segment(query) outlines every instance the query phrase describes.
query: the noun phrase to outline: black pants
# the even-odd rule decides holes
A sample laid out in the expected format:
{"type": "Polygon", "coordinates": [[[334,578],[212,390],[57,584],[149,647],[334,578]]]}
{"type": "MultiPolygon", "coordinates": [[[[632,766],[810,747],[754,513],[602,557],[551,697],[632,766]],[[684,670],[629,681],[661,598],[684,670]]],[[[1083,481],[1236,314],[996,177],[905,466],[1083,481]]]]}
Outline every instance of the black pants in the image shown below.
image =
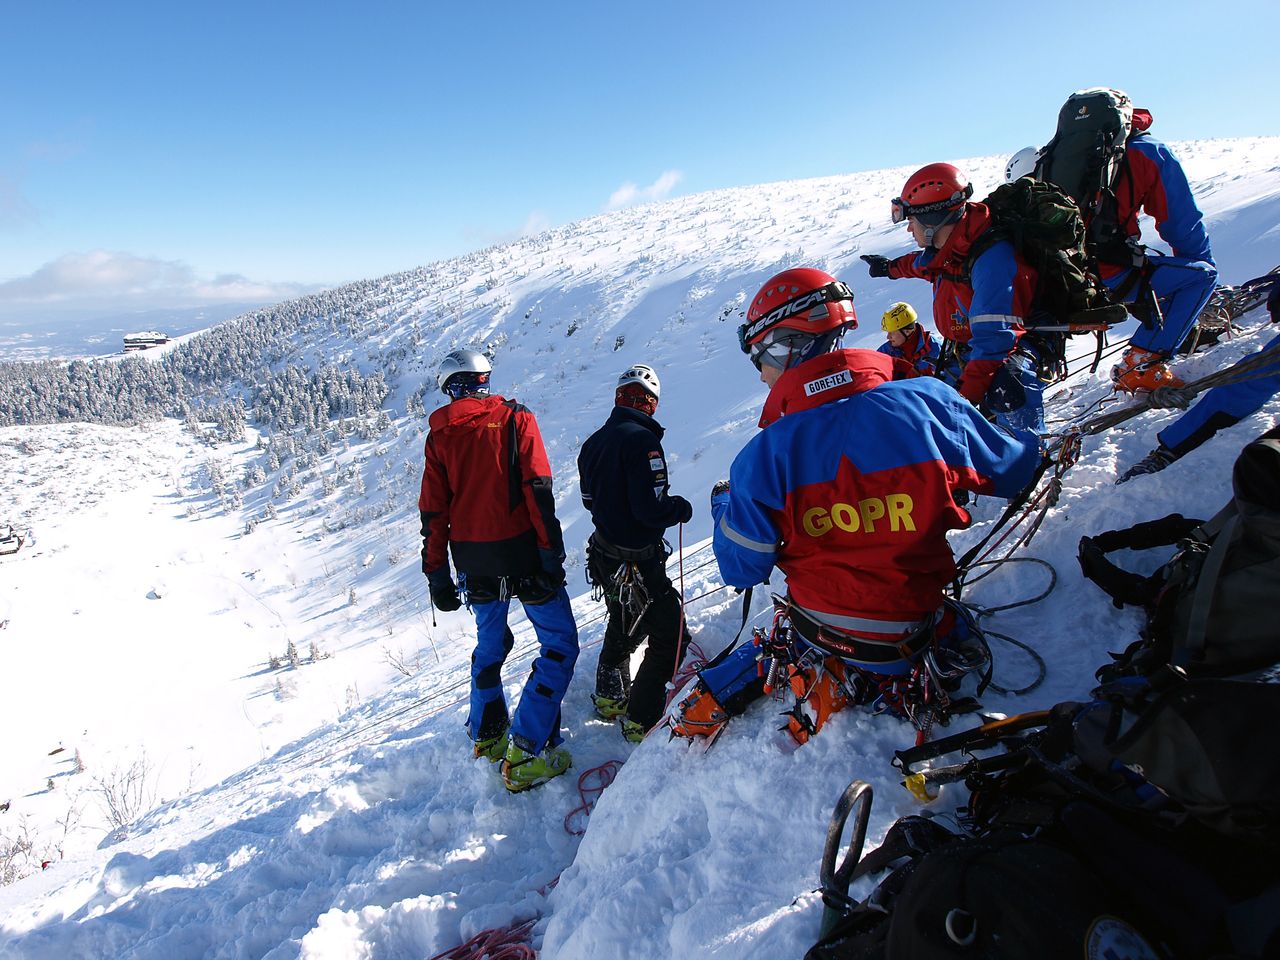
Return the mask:
{"type": "Polygon", "coordinates": [[[592,581],[604,585],[609,618],[597,669],[596,694],[614,699],[628,698],[628,718],[648,729],[658,722],[664,709],[665,689],[690,642],[690,636],[683,620],[679,597],[666,573],[661,551],[653,558],[633,563],[650,601],[638,621],[623,608],[613,587],[614,577],[623,561],[594,548],[591,559],[592,581]],[[629,657],[646,639],[648,644],[640,667],[633,680],[629,674],[629,657]]]}

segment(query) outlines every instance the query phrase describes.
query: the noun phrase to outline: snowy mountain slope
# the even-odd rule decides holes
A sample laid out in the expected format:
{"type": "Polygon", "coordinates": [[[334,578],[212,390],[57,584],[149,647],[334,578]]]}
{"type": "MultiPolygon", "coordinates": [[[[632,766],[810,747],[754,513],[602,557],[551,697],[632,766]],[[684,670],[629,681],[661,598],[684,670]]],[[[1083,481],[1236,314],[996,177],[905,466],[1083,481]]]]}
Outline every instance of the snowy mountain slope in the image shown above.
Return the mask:
{"type": "MultiPolygon", "coordinates": [[[[50,869],[0,890],[0,957],[427,957],[481,930],[537,915],[542,957],[798,956],[817,932],[816,871],[830,805],[854,775],[876,785],[872,840],[916,803],[896,784],[887,758],[912,739],[903,723],[848,711],[800,750],[774,730],[777,707],[757,703],[705,756],[656,736],[635,749],[591,717],[588,697],[603,626],[576,567],[570,574],[584,650],[564,708],[575,773],[523,797],[508,797],[488,764],[470,760],[462,727],[471,622],[464,610],[430,623],[416,562],[418,421],[403,416],[365,441],[350,436],[298,473],[301,492],[278,503],[260,483],[224,508],[207,484],[210,460],[234,477],[265,459],[252,441],[199,447],[170,425],[134,432],[93,426],[0,430],[0,467],[19,480],[7,507],[36,534],[32,551],[0,559],[0,658],[18,676],[39,678],[0,708],[8,733],[0,747],[0,799],[14,798],[0,833],[22,815],[47,838],[77,801],[86,810],[50,869]],[[86,778],[127,767],[141,744],[163,772],[151,785],[171,801],[94,849],[106,830],[86,778]],[[579,801],[574,775],[616,757],[627,761],[596,807],[581,843],[562,824],[579,801]],[[289,640],[333,655],[295,670],[268,667],[289,640]],[[56,744],[83,748],[86,774],[71,775],[56,744]],[[324,494],[321,479],[350,467],[363,479],[324,494]],[[391,644],[418,669],[404,678],[387,663],[391,644]],[[244,534],[271,501],[279,514],[244,534]]],[[[895,298],[927,306],[926,284],[868,281],[856,254],[906,250],[884,214],[907,169],[708,194],[603,216],[506,247],[374,282],[361,310],[298,330],[294,358],[388,370],[389,407],[402,412],[441,355],[458,343],[492,344],[498,388],[535,408],[547,439],[567,543],[581,544],[590,530],[576,494],[576,447],[606,416],[617,371],[638,360],[659,368],[674,487],[699,511],[683,534],[690,627],[709,655],[737,631],[738,608],[709,563],[706,493],[753,430],[764,392],[733,337],[740,303],[773,271],[796,262],[823,264],[855,285],[862,324],[854,344],[878,343],[878,312],[895,298]]],[[[1276,401],[1164,473],[1114,488],[1115,469],[1145,454],[1169,413],[1145,413],[1111,436],[1091,440],[1030,552],[1056,566],[1060,583],[1046,602],[998,616],[994,628],[1034,643],[1050,663],[1045,685],[1030,698],[986,697],[988,708],[1018,711],[1085,694],[1094,667],[1130,637],[1137,622],[1080,582],[1073,555],[1080,534],[1176,510],[1205,516],[1222,504],[1233,452],[1280,412],[1276,401]]],[[[1238,281],[1279,263],[1280,140],[1179,144],[1208,215],[1224,279],[1238,281]]],[[[1032,567],[1009,567],[974,587],[968,598],[988,605],[1036,593],[1044,577],[1032,567]]],[[[1186,362],[1192,377],[1257,349],[1265,328],[1186,362]]],[[[505,679],[515,695],[534,646],[523,616],[512,613],[517,645],[505,679]]],[[[1024,653],[997,645],[997,681],[1016,687],[1035,675],[1024,653]]],[[[1104,375],[1072,383],[1072,409],[1109,394],[1104,375]]],[[[993,185],[1003,160],[966,161],[978,184],[993,185]]],[[[960,548],[982,534],[980,526],[956,538],[960,548]]]]}

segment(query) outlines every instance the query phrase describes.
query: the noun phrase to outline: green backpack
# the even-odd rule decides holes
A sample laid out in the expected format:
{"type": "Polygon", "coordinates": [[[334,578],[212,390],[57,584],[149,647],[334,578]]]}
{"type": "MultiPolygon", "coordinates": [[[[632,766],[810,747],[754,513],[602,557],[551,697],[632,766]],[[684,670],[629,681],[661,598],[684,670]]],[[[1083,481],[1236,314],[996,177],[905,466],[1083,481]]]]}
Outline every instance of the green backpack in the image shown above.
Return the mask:
{"type": "Polygon", "coordinates": [[[1026,177],[1000,186],[983,201],[992,215],[992,225],[970,250],[969,263],[997,241],[1008,240],[1027,264],[1037,272],[1038,281],[1027,326],[1043,332],[1076,333],[1104,330],[1128,317],[1124,306],[1112,303],[1104,285],[1092,270],[1086,256],[1084,223],[1079,208],[1061,188],[1026,177]]]}
{"type": "Polygon", "coordinates": [[[1208,523],[1175,515],[1081,539],[1078,556],[1083,574],[1110,595],[1115,605],[1143,606],[1148,618],[1142,637],[1097,673],[1104,683],[1125,676],[1151,676],[1168,663],[1196,677],[1228,677],[1280,664],[1280,625],[1272,614],[1280,589],[1280,427],[1276,427],[1246,446],[1236,461],[1233,477],[1234,498],[1208,523]],[[1179,549],[1165,565],[1148,577],[1125,571],[1108,560],[1106,554],[1122,549],[1147,549],[1176,543],[1179,549]]]}
{"type": "Polygon", "coordinates": [[[999,186],[983,202],[991,212],[991,225],[971,246],[962,275],[950,278],[969,284],[972,265],[981,254],[999,241],[1008,240],[1025,263],[1037,272],[1037,284],[1029,312],[1023,324],[1038,345],[1046,368],[1040,372],[1045,378],[1065,372],[1067,337],[1080,333],[1096,333],[1100,352],[1103,332],[1127,319],[1126,307],[1112,302],[1107,290],[1093,270],[1086,254],[1084,221],[1076,204],[1059,187],[1027,177],[999,186]]]}

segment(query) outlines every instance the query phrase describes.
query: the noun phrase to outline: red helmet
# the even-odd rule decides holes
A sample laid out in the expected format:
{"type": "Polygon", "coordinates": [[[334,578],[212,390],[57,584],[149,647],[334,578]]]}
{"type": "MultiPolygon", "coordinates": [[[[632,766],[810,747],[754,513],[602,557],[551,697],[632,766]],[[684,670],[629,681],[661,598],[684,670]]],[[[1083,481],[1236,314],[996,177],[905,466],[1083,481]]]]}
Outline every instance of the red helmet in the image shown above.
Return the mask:
{"type": "Polygon", "coordinates": [[[892,201],[892,218],[894,223],[899,223],[908,217],[915,217],[923,222],[936,221],[935,226],[954,218],[953,214],[961,209],[973,193],[972,183],[957,167],[946,163],[932,163],[921,168],[908,179],[900,196],[892,201]]]}
{"type": "MultiPolygon", "coordinates": [[[[764,347],[786,340],[795,345],[788,353],[805,358],[831,347],[845,329],[857,327],[853,291],[845,284],[824,271],[813,268],[793,268],[778,274],[765,283],[752,300],[747,313],[747,322],[739,327],[740,344],[758,366],[765,355],[764,347]]],[[[790,364],[774,363],[784,367],[790,364]]]]}

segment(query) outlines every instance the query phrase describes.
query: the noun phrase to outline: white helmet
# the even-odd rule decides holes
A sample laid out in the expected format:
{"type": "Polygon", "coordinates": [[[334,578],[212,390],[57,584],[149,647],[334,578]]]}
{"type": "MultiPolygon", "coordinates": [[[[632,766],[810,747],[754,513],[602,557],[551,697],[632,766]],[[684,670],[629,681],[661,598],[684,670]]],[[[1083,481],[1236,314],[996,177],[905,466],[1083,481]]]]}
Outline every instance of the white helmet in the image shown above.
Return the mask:
{"type": "Polygon", "coordinates": [[[623,372],[619,377],[616,387],[620,388],[632,383],[638,383],[656,399],[660,397],[660,381],[652,367],[642,364],[635,364],[623,372]]]}
{"type": "Polygon", "coordinates": [[[440,391],[448,393],[447,386],[449,379],[458,374],[487,374],[491,372],[492,368],[490,361],[481,353],[468,349],[458,349],[449,353],[440,364],[437,380],[440,391]]]}
{"type": "Polygon", "coordinates": [[[1040,149],[1033,146],[1023,148],[1010,157],[1005,168],[1005,182],[1012,182],[1025,176],[1033,176],[1040,157],[1040,149]]]}

